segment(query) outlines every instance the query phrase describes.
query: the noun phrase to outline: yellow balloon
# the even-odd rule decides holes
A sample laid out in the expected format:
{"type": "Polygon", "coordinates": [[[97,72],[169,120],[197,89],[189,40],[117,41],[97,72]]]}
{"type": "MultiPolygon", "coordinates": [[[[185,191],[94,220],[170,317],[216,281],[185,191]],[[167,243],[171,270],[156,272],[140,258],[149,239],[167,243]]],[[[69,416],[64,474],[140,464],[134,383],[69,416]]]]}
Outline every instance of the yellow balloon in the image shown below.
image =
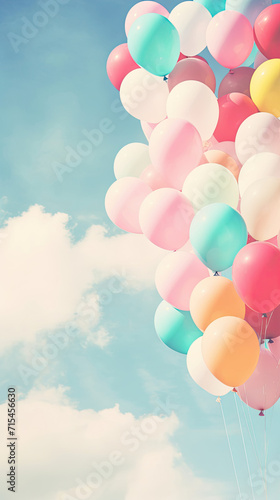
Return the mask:
{"type": "Polygon", "coordinates": [[[260,111],[264,112],[268,112],[279,118],[280,116],[280,59],[272,59],[263,63],[257,68],[252,77],[250,87],[251,98],[260,111]]]}

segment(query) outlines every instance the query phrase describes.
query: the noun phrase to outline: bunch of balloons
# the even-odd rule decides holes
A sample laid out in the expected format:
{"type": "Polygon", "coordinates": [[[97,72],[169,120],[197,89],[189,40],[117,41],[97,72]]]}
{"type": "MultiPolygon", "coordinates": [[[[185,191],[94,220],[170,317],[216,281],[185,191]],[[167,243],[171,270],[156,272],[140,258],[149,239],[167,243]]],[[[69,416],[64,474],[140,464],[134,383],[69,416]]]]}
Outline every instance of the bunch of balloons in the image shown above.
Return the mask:
{"type": "Polygon", "coordinates": [[[115,48],[108,58],[107,69],[111,82],[120,92],[120,98],[125,110],[139,120],[149,144],[131,143],[121,149],[115,158],[114,169],[116,180],[107,192],[105,204],[109,218],[122,230],[142,234],[155,245],[169,251],[160,263],[155,276],[156,287],[162,299],[155,315],[155,329],[161,340],[170,348],[187,356],[187,367],[193,380],[209,393],[220,396],[234,389],[246,404],[262,412],[275,404],[280,395],[280,108],[280,5],[267,0],[195,0],[179,3],[170,13],[156,1],[144,1],[136,4],[128,13],[125,23],[127,42],[115,48]],[[200,53],[206,48],[218,64],[229,70],[216,92],[216,74],[200,53]]]}

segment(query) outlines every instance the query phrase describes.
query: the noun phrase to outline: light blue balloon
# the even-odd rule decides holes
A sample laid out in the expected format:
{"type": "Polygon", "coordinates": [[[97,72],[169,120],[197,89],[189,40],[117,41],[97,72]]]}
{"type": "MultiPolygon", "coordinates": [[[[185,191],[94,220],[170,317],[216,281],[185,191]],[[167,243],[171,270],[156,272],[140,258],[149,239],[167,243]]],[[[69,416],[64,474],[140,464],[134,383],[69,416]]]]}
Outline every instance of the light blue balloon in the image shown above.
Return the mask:
{"type": "Polygon", "coordinates": [[[240,250],[246,245],[248,236],[246,225],[243,218],[238,212],[228,205],[221,203],[215,203],[203,207],[195,216],[191,224],[190,231],[190,240],[194,250],[202,262],[209,268],[216,272],[225,270],[232,266],[235,257],[240,250]]]}
{"type": "Polygon", "coordinates": [[[217,14],[225,9],[226,0],[193,0],[195,1],[198,3],[199,3],[206,7],[213,17],[217,14]]]}
{"type": "Polygon", "coordinates": [[[192,343],[198,338],[203,335],[203,331],[199,330],[193,321],[189,311],[182,311],[175,308],[165,301],[162,301],[158,307],[155,314],[155,327],[157,334],[164,344],[175,351],[186,355],[192,343]]]}
{"type": "Polygon", "coordinates": [[[253,27],[255,21],[258,16],[264,9],[272,4],[272,0],[226,0],[226,4],[225,6],[226,10],[233,10],[242,13],[250,22],[253,27]]]}
{"type": "Polygon", "coordinates": [[[176,64],[180,53],[180,38],[177,30],[171,22],[165,17],[159,14],[153,13],[149,13],[141,16],[133,23],[129,31],[128,38],[128,47],[131,55],[137,64],[153,74],[159,76],[166,76],[172,71],[176,64]]]}

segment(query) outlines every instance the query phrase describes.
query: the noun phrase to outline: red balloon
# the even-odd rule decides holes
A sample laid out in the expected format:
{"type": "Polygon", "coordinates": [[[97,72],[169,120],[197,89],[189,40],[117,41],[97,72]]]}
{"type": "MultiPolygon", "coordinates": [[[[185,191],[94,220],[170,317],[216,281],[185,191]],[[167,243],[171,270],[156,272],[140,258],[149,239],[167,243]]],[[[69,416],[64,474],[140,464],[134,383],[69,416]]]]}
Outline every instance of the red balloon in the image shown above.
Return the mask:
{"type": "Polygon", "coordinates": [[[268,339],[272,339],[276,338],[280,336],[280,306],[279,306],[271,312],[264,315],[258,312],[254,311],[247,306],[246,305],[246,310],[245,319],[252,327],[255,331],[259,338],[263,340],[268,339]]]}
{"type": "Polygon", "coordinates": [[[218,99],[219,109],[219,118],[217,126],[214,133],[214,137],[220,142],[227,141],[235,141],[237,132],[240,126],[246,118],[258,112],[258,109],[251,99],[243,93],[234,92],[223,96],[218,99]]]}
{"type": "Polygon", "coordinates": [[[233,265],[233,270],[232,275],[235,288],[242,300],[253,310],[262,313],[267,313],[275,309],[280,303],[280,249],[270,243],[262,242],[256,242],[248,244],[240,250],[235,259],[233,265]]]}
{"type": "Polygon", "coordinates": [[[280,58],[280,4],[275,4],[269,6],[262,11],[257,18],[255,22],[254,29],[254,34],[256,45],[263,55],[269,59],[280,58]]]}
{"type": "Polygon", "coordinates": [[[126,75],[135,69],[139,68],[138,64],[133,60],[129,52],[127,42],[116,47],[110,54],[107,61],[107,73],[110,80],[113,85],[119,90],[122,82],[126,75]]]}

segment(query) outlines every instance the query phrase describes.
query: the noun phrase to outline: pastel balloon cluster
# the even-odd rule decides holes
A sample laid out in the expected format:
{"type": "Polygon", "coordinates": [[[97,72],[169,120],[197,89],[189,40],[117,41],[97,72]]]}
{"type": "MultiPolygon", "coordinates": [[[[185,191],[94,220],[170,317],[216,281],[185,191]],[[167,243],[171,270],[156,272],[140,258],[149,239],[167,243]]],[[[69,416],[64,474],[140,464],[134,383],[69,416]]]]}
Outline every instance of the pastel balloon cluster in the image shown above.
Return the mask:
{"type": "Polygon", "coordinates": [[[155,285],[162,300],[155,314],[155,328],[158,336],[167,347],[186,356],[189,374],[198,385],[211,394],[221,397],[235,388],[242,401],[261,412],[273,406],[280,396],[280,90],[280,5],[267,0],[195,0],[181,2],[169,13],[162,5],[153,1],[139,2],[129,11],[125,23],[126,42],[113,49],[107,61],[107,71],[111,82],[119,91],[122,105],[129,114],[139,120],[148,143],[135,142],[125,145],[116,156],[114,164],[115,181],[106,194],[105,207],[110,220],[122,230],[139,234],[167,252],[156,270],[155,285]],[[217,63],[229,70],[216,90],[216,73],[206,59],[199,54],[206,48],[217,63]]]}

